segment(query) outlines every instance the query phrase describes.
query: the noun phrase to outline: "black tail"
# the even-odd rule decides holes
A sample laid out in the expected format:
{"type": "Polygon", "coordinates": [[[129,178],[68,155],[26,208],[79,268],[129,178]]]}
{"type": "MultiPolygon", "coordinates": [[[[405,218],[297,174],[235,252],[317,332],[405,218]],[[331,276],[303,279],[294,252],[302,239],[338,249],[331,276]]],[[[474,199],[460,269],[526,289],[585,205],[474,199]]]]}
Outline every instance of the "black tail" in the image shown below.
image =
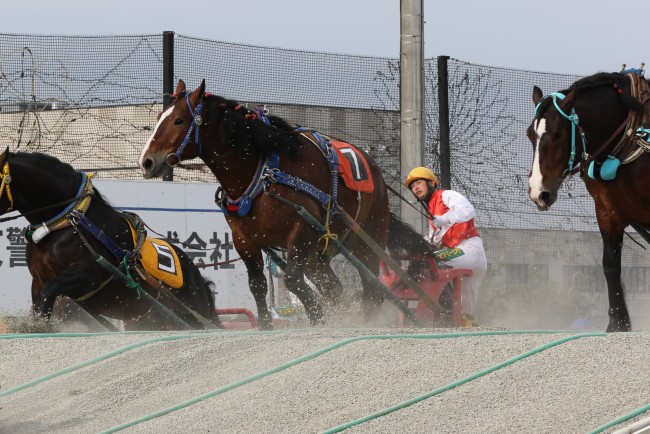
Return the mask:
{"type": "Polygon", "coordinates": [[[214,325],[220,328],[224,328],[222,322],[220,318],[216,312],[216,305],[214,296],[215,292],[213,289],[216,285],[212,281],[205,277],[201,276],[209,292],[209,299],[210,319],[214,325]]]}
{"type": "Polygon", "coordinates": [[[433,247],[424,239],[423,235],[419,234],[413,227],[402,221],[395,215],[391,213],[390,218],[387,246],[389,251],[394,254],[400,255],[423,256],[432,255],[434,251],[433,247]]]}

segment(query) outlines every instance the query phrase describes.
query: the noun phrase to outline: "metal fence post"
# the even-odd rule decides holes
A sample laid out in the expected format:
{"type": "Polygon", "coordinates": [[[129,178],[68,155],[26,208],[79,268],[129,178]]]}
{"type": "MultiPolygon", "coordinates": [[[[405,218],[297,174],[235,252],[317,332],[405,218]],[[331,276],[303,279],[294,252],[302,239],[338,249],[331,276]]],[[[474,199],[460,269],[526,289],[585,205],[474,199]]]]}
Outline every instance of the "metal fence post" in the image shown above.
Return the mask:
{"type": "Polygon", "coordinates": [[[449,107],[448,92],[448,62],[449,56],[439,56],[437,59],[438,75],[438,93],[439,115],[439,125],[440,135],[439,139],[440,147],[439,151],[440,159],[440,178],[441,186],[445,189],[450,189],[451,185],[450,164],[451,166],[450,147],[449,107]]]}
{"type": "MultiPolygon", "coordinates": [[[[163,34],[163,107],[167,107],[170,103],[174,88],[174,31],[164,31],[163,34]]],[[[164,181],[173,181],[173,168],[168,166],[167,165],[162,177],[164,181]]]]}

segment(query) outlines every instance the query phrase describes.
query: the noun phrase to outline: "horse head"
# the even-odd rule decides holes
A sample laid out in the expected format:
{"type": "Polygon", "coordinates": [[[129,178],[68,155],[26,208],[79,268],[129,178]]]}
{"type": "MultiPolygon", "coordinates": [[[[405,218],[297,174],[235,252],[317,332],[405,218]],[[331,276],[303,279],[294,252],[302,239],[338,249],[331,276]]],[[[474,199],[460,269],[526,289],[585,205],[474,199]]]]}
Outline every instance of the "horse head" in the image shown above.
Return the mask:
{"type": "Polygon", "coordinates": [[[576,128],[577,122],[573,108],[575,97],[575,91],[565,96],[557,92],[543,97],[541,89],[535,86],[533,90],[533,101],[536,107],[534,119],[527,130],[527,135],[533,146],[533,161],[531,170],[529,174],[529,196],[535,203],[539,210],[548,210],[557,198],[557,193],[563,179],[573,168],[572,153],[575,157],[575,134],[572,141],[572,129],[576,128]]]}
{"type": "Polygon", "coordinates": [[[534,119],[526,132],[533,146],[533,162],[529,178],[529,195],[540,210],[548,210],[557,198],[557,193],[563,179],[568,175],[583,169],[591,161],[602,162],[612,152],[617,152],[619,141],[625,140],[624,129],[628,120],[628,115],[634,112],[643,115],[644,105],[637,100],[637,92],[632,92],[631,80],[624,73],[598,73],[578,80],[566,90],[543,96],[541,90],[535,86],[533,92],[533,101],[536,105],[534,119]]]}
{"type": "Polygon", "coordinates": [[[174,167],[181,161],[201,156],[200,127],[203,123],[203,101],[205,94],[205,80],[194,92],[188,93],[184,82],[180,80],[174,93],[170,105],[159,114],[157,123],[139,158],[139,164],[145,178],[151,178],[161,176],[166,166],[174,167]]]}
{"type": "MultiPolygon", "coordinates": [[[[257,166],[259,155],[267,155],[273,152],[284,152],[291,157],[297,155],[299,136],[291,133],[296,129],[282,119],[275,116],[267,116],[267,112],[260,108],[248,108],[235,101],[205,92],[205,80],[194,92],[188,93],[182,79],[178,84],[170,105],[159,114],[158,121],[139,158],[139,164],[146,179],[161,176],[166,166],[175,167],[180,161],[200,157],[219,179],[219,175],[228,174],[227,166],[252,166],[253,172],[257,166]]],[[[248,170],[242,168],[245,177],[248,170]]]]}

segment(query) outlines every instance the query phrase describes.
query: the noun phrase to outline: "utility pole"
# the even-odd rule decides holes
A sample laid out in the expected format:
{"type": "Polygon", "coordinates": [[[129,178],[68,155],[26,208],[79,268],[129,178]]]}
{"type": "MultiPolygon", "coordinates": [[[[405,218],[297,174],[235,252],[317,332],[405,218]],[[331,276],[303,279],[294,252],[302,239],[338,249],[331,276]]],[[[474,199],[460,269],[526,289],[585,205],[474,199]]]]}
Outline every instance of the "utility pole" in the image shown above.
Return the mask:
{"type": "MultiPolygon", "coordinates": [[[[413,196],[403,183],[411,169],[424,165],[424,81],[423,0],[400,0],[400,125],[401,149],[400,155],[401,183],[403,196],[409,199],[413,196]]],[[[407,204],[402,202],[400,212],[402,220],[412,225],[418,230],[423,230],[424,226],[423,216],[407,204]]]]}

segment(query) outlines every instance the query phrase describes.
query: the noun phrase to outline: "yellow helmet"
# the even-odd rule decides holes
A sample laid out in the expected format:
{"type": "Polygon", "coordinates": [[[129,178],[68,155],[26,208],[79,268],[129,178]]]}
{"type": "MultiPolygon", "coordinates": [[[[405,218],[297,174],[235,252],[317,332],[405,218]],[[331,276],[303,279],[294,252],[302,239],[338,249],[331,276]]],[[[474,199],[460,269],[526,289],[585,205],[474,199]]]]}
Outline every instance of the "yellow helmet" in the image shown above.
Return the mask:
{"type": "Polygon", "coordinates": [[[405,185],[409,188],[411,183],[419,179],[424,179],[433,181],[436,185],[439,181],[433,171],[425,167],[416,167],[409,172],[405,185]]]}

